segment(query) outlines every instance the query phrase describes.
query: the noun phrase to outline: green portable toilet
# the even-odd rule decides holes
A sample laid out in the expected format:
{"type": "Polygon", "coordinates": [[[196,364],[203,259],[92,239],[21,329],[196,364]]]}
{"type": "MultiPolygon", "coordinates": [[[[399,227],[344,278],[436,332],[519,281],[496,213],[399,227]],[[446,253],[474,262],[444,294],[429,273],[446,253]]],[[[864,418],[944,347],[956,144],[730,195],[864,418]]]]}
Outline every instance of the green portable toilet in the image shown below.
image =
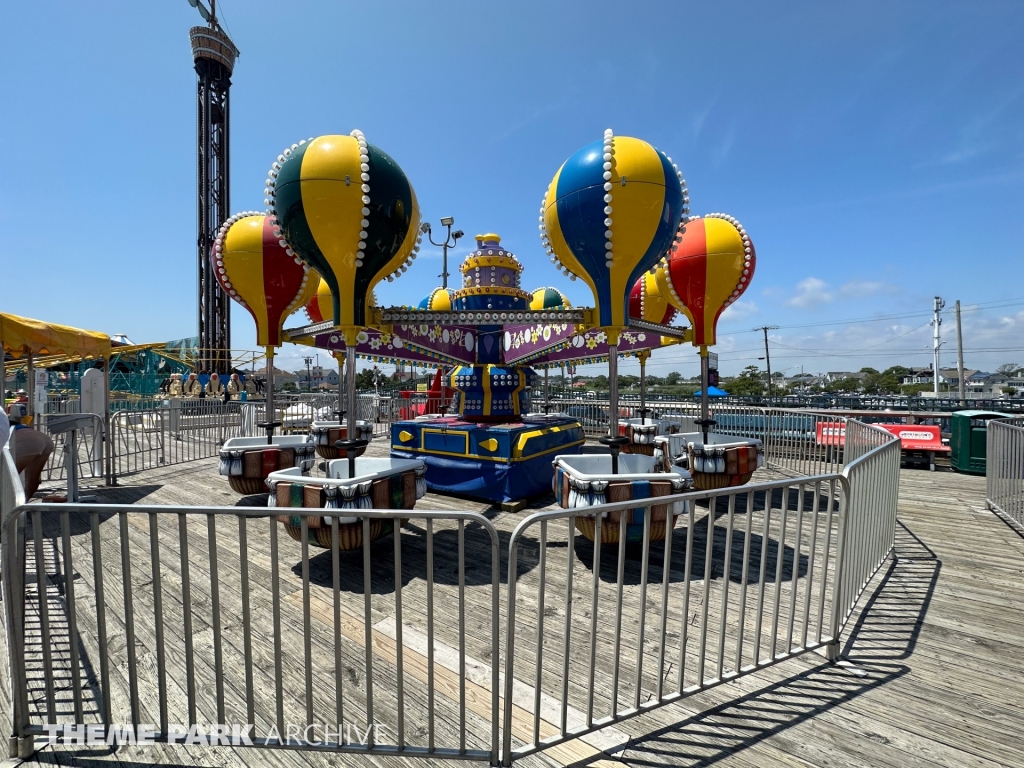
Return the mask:
{"type": "Polygon", "coordinates": [[[986,471],[986,456],[987,422],[992,419],[1011,418],[1009,414],[990,411],[974,410],[956,411],[951,416],[950,458],[952,467],[959,472],[984,475],[986,471]]]}

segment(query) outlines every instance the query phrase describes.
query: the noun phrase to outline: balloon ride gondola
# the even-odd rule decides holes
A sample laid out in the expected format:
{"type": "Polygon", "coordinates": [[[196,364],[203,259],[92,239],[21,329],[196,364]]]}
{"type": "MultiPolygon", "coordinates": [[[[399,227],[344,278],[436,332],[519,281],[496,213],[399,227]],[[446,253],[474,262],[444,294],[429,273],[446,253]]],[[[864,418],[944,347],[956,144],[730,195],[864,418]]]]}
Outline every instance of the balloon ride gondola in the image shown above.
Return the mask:
{"type": "Polygon", "coordinates": [[[717,324],[723,312],[745,292],[754,274],[756,258],[753,244],[746,231],[736,219],[726,214],[715,213],[687,221],[671,254],[656,268],[655,277],[662,295],[691,321],[693,330],[692,343],[699,348],[701,361],[701,432],[661,441],[663,451],[684,460],[694,480],[695,487],[706,490],[745,484],[764,460],[762,441],[717,434],[712,431],[716,423],[711,417],[709,402],[709,368],[708,347],[716,343],[717,324]],[[683,453],[674,453],[682,447],[683,453]]]}
{"type": "MultiPolygon", "coordinates": [[[[582,507],[603,503],[610,487],[621,501],[651,497],[652,475],[662,475],[653,482],[681,489],[689,484],[689,474],[673,465],[670,474],[676,475],[675,485],[661,472],[653,457],[642,453],[627,457],[618,454],[634,442],[620,431],[618,392],[618,343],[630,323],[629,296],[639,281],[666,256],[688,218],[689,200],[681,174],[669,157],[642,140],[614,135],[609,128],[602,139],[580,149],[563,164],[549,186],[540,211],[540,237],[553,263],[571,278],[580,278],[590,287],[594,297],[597,323],[608,337],[609,418],[608,435],[599,440],[611,450],[608,456],[557,457],[554,490],[561,506],[582,507]]],[[[601,544],[619,540],[619,529],[610,525],[601,537],[601,544]]],[[[594,539],[595,529],[578,517],[577,526],[585,537],[594,539]]],[[[652,530],[652,537],[664,538],[666,523],[652,530]]],[[[662,510],[664,520],[674,516],[662,510]]]]}
{"type": "Polygon", "coordinates": [[[219,230],[211,255],[215,274],[223,289],[250,313],[257,326],[257,343],[266,348],[268,385],[265,421],[261,425],[267,432],[267,438],[251,437],[230,438],[220,449],[220,474],[226,476],[233,490],[246,495],[266,492],[265,479],[271,472],[297,466],[302,472],[312,465],[313,447],[306,437],[274,435],[273,380],[274,349],[282,343],[282,330],[285,319],[310,299],[316,287],[315,276],[281,244],[275,223],[270,217],[256,211],[231,216],[219,230]]]}

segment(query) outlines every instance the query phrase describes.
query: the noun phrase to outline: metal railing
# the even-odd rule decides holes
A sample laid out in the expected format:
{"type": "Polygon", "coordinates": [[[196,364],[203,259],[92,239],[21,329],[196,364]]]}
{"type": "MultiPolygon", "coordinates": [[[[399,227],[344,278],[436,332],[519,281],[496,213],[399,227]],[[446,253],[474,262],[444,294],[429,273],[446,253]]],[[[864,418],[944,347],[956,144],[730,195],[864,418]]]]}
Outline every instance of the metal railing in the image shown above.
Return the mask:
{"type": "Polygon", "coordinates": [[[845,489],[845,507],[842,517],[841,546],[841,575],[835,586],[835,592],[832,598],[832,635],[838,637],[852,613],[861,595],[893,547],[897,515],[901,451],[901,442],[896,436],[882,429],[851,420],[846,424],[846,443],[849,453],[843,474],[847,482],[845,489]]]}
{"type": "Polygon", "coordinates": [[[11,754],[31,752],[31,739],[48,733],[47,724],[98,725],[102,730],[148,728],[156,742],[179,743],[194,725],[206,733],[225,723],[248,725],[246,746],[476,760],[497,764],[499,709],[499,538],[491,522],[474,512],[361,509],[362,549],[340,553],[338,517],[330,520],[331,551],[311,560],[307,534],[324,509],[287,509],[288,516],[299,519],[303,544],[283,537],[273,508],[18,504],[4,484],[3,542],[14,541],[23,514],[29,536],[20,563],[35,575],[28,585],[18,579],[19,560],[7,556],[3,564],[10,664],[8,675],[14,694],[11,754]],[[467,572],[477,589],[487,590],[490,617],[466,613],[467,572]],[[472,661],[475,674],[467,675],[467,638],[491,667],[481,680],[481,662],[472,661]],[[371,544],[371,525],[395,525],[393,542],[371,544]]]}
{"type": "Polygon", "coordinates": [[[1020,529],[1024,529],[1024,419],[992,420],[987,422],[986,449],[986,503],[989,509],[997,513],[1020,529]]]}
{"type": "Polygon", "coordinates": [[[350,553],[339,552],[339,518],[327,518],[333,547],[311,558],[308,533],[324,509],[286,509],[298,522],[299,541],[282,535],[276,508],[24,503],[13,462],[5,448],[0,483],[0,548],[7,655],[0,668],[12,697],[10,754],[26,756],[48,724],[96,724],[108,729],[154,723],[155,741],[179,742],[177,725],[253,724],[249,740],[256,746],[479,760],[504,764],[573,738],[615,740],[614,723],[816,648],[835,660],[842,633],[861,595],[894,545],[900,441],[883,430],[851,421],[845,426],[852,457],[841,472],[591,507],[537,512],[522,521],[510,536],[507,567],[500,569],[499,534],[487,518],[472,512],[359,509],[363,545],[350,553]],[[321,723],[353,723],[365,738],[351,739],[288,730],[321,723]],[[598,541],[604,525],[618,526],[619,544],[596,547],[577,533],[576,522],[590,518],[598,541]],[[392,524],[399,533],[371,545],[371,526],[392,524]],[[681,513],[675,527],[659,525],[661,504],[681,513]],[[640,541],[627,543],[629,525],[640,525],[640,541]],[[504,603],[504,649],[499,627],[504,603]],[[501,602],[500,579],[509,585],[501,602]]]}
{"type": "Polygon", "coordinates": [[[878,431],[877,444],[838,473],[645,500],[535,513],[520,523],[510,539],[509,574],[516,574],[520,557],[536,558],[537,569],[508,583],[506,618],[503,741],[503,764],[602,728],[824,645],[828,658],[837,659],[839,636],[866,584],[893,548],[900,449],[898,438],[871,427],[855,424],[854,440],[863,445],[876,439],[857,430],[878,431]],[[607,567],[602,562],[616,550],[595,545],[576,536],[576,520],[592,519],[594,540],[602,541],[602,525],[618,526],[618,550],[607,567]],[[677,527],[663,526],[664,541],[653,542],[654,506],[684,505],[677,527]],[[629,518],[644,529],[639,543],[626,544],[629,518]],[[564,556],[564,566],[547,563],[550,548],[564,556]]]}
{"type": "MultiPolygon", "coordinates": [[[[104,462],[104,435],[103,420],[101,416],[92,414],[92,426],[78,430],[73,442],[69,431],[50,435],[54,442],[54,450],[41,474],[41,481],[48,483],[67,481],[68,463],[71,457],[72,442],[76,447],[77,477],[79,481],[86,479],[100,480],[106,477],[104,462]]],[[[77,409],[66,413],[78,413],[77,409]]]]}
{"type": "MultiPolygon", "coordinates": [[[[117,411],[111,417],[112,474],[114,478],[150,469],[217,456],[221,445],[229,438],[262,435],[256,424],[266,421],[265,400],[227,401],[209,399],[174,399],[154,408],[117,411]]],[[[336,394],[299,395],[276,403],[273,421],[280,421],[284,433],[301,433],[307,431],[314,420],[333,420],[339,403],[336,394]]],[[[389,435],[391,422],[397,419],[397,400],[360,394],[357,398],[357,418],[373,423],[375,438],[389,435]]]]}
{"type": "Polygon", "coordinates": [[[225,402],[215,400],[197,399],[193,400],[171,400],[167,406],[145,410],[120,411],[111,415],[110,446],[113,481],[120,476],[158,467],[217,456],[224,440],[241,435],[243,403],[237,401],[225,402]]]}

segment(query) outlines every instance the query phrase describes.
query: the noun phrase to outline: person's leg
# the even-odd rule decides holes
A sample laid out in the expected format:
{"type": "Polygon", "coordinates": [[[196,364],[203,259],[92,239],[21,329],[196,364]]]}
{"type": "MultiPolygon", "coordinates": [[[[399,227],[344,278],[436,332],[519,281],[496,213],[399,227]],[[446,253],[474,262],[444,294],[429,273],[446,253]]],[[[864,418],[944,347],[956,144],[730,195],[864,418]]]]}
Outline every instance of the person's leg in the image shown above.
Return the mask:
{"type": "Polygon", "coordinates": [[[32,497],[40,484],[41,474],[46,465],[48,459],[54,449],[54,444],[51,438],[43,432],[25,429],[16,431],[12,437],[15,456],[15,462],[17,470],[25,474],[25,483],[24,488],[27,500],[32,497]]]}
{"type": "Polygon", "coordinates": [[[26,500],[31,499],[38,489],[41,479],[41,474],[45,467],[48,459],[53,448],[42,454],[33,455],[20,458],[16,461],[16,467],[20,474],[23,471],[25,478],[24,488],[26,500]]]}

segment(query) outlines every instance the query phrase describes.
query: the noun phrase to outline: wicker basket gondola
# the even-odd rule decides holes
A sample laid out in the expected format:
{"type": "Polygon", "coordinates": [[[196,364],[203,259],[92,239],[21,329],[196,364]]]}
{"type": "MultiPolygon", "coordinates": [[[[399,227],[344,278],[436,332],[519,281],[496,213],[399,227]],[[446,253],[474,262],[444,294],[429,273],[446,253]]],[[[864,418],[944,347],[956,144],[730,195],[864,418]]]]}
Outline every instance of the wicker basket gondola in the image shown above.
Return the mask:
{"type": "MultiPolygon", "coordinates": [[[[618,512],[613,512],[602,520],[601,531],[601,545],[619,543],[621,530],[618,512]]],[[[665,539],[667,530],[666,517],[663,511],[659,517],[656,512],[652,516],[650,527],[650,541],[660,541],[665,539]]],[[[584,537],[591,541],[595,541],[596,529],[596,520],[592,517],[576,516],[575,521],[575,527],[584,537]]],[[[643,542],[643,522],[627,524],[626,543],[643,542]]],[[[673,527],[678,516],[673,516],[673,527]]]]}
{"type": "Polygon", "coordinates": [[[741,486],[749,482],[755,472],[750,471],[739,474],[712,473],[696,472],[691,472],[694,488],[701,490],[714,490],[729,487],[741,486]]]}
{"type": "MultiPolygon", "coordinates": [[[[363,547],[363,525],[362,519],[352,523],[339,523],[338,528],[338,550],[349,551],[363,547]]],[[[309,543],[329,550],[333,544],[333,536],[332,525],[322,518],[312,518],[307,529],[309,543]]],[[[370,522],[370,543],[394,533],[393,519],[372,518],[370,522]]],[[[302,542],[301,526],[286,524],[285,529],[294,540],[302,542]]],[[[400,526],[404,526],[408,520],[400,519],[400,526]]]]}
{"type": "Polygon", "coordinates": [[[268,492],[265,482],[265,478],[255,477],[229,476],[229,485],[235,492],[244,495],[254,495],[268,492]]]}
{"type": "Polygon", "coordinates": [[[653,456],[655,451],[655,444],[642,444],[632,443],[621,447],[621,451],[624,453],[638,454],[640,455],[653,456]]]}

